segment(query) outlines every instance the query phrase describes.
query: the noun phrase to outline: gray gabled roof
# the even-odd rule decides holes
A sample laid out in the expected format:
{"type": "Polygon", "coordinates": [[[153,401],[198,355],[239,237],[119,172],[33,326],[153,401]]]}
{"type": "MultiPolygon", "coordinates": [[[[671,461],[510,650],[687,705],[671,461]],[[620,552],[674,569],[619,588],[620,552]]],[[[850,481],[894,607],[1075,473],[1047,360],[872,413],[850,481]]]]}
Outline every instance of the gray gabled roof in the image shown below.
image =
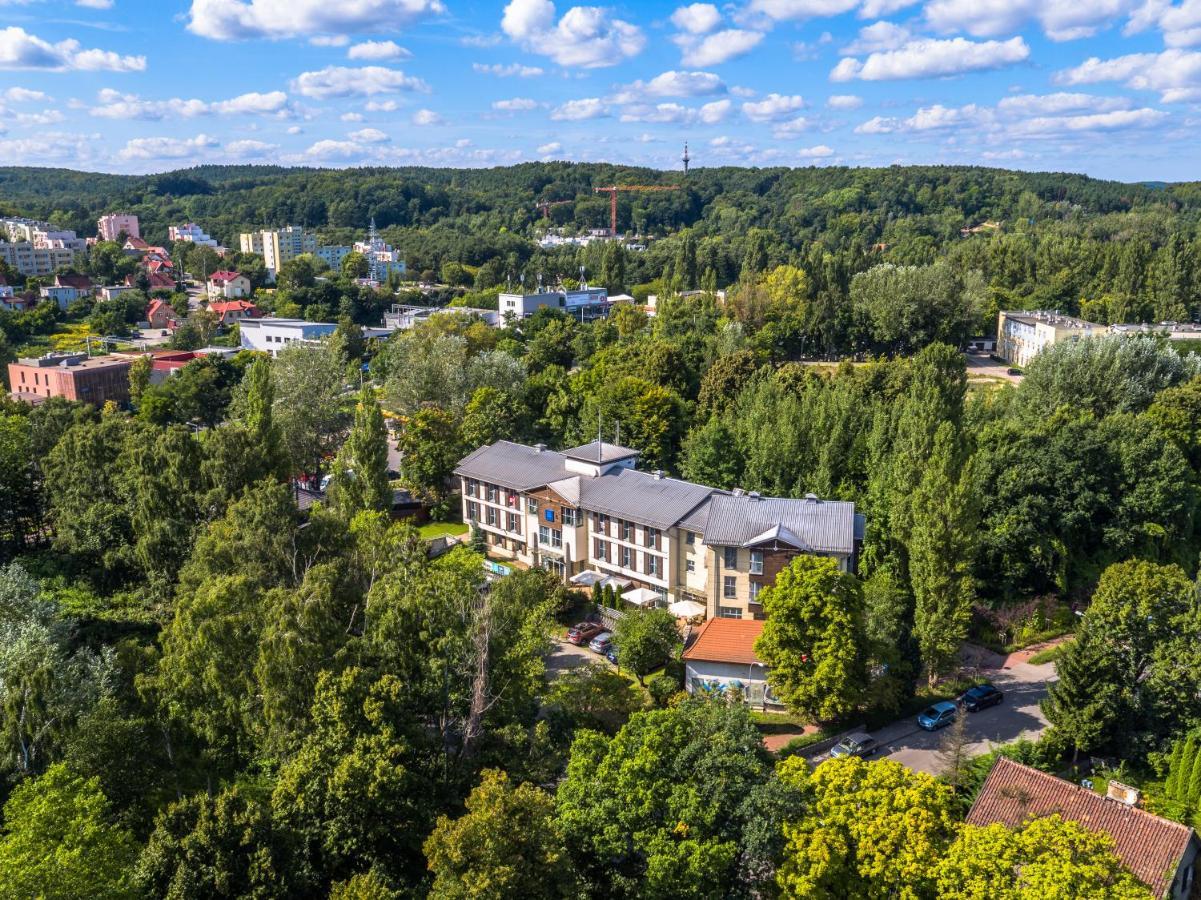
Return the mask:
{"type": "Polygon", "coordinates": [[[562,454],[506,441],[499,441],[493,444],[480,447],[461,460],[454,474],[485,481],[514,490],[527,491],[563,478],[567,475],[562,454]]]}
{"type": "Polygon", "coordinates": [[[583,445],[562,451],[562,455],[568,458],[589,462],[608,463],[627,459],[638,456],[640,451],[614,444],[598,441],[593,441],[583,445]]]}
{"type": "Polygon", "coordinates": [[[855,527],[854,504],[849,502],[802,499],[759,498],[742,495],[738,496],[715,496],[710,503],[704,538],[707,544],[721,546],[743,546],[779,525],[791,533],[788,544],[796,540],[815,551],[848,555],[854,551],[855,527]]]}
{"type": "Polygon", "coordinates": [[[656,477],[652,474],[629,468],[618,468],[598,477],[581,479],[581,504],[585,509],[661,529],[672,527],[712,493],[712,488],[668,477],[656,477]]]}

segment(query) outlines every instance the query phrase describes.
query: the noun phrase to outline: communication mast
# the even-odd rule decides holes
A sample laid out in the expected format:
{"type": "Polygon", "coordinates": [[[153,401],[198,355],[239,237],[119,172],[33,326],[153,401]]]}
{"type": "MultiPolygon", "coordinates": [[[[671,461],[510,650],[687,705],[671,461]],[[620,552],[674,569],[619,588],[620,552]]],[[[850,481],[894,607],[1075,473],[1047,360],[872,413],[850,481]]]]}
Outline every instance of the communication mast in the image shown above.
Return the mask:
{"type": "Polygon", "coordinates": [[[369,278],[377,283],[382,283],[380,272],[379,253],[381,246],[378,236],[374,216],[370,221],[368,240],[368,244],[370,249],[369,256],[369,278]]]}
{"type": "Polygon", "coordinates": [[[686,141],[684,145],[684,150],[682,158],[684,172],[685,176],[688,172],[689,166],[691,159],[688,148],[688,144],[686,141]]]}

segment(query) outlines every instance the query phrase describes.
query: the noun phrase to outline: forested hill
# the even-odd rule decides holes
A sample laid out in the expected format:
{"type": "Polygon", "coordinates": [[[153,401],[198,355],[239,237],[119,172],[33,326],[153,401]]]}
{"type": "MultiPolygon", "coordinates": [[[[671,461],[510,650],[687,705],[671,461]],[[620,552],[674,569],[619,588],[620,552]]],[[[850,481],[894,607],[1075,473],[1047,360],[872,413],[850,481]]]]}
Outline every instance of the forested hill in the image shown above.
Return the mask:
{"type": "Polygon", "coordinates": [[[145,236],[165,240],[167,224],[194,219],[227,244],[242,230],[291,223],[316,228],[363,228],[372,216],[381,228],[450,225],[468,232],[524,231],[541,217],[536,201],[575,201],[550,208],[555,224],[585,228],[607,225],[607,196],[594,194],[593,187],[611,184],[681,184],[681,191],[620,196],[620,226],[661,235],[694,226],[700,235],[733,235],[756,226],[770,229],[793,245],[818,237],[837,246],[857,242],[866,247],[893,239],[898,220],[936,240],[954,237],[961,226],[987,220],[1079,220],[1134,211],[1163,220],[1183,214],[1194,227],[1201,201],[1199,185],[1126,184],[1061,173],[1032,173],[975,167],[696,169],[687,174],[611,165],[550,162],[489,169],[402,168],[339,169],[295,169],[272,166],[206,166],[147,176],[127,176],[38,168],[0,168],[0,213],[47,217],[82,234],[93,234],[97,216],[117,208],[139,214],[145,236]]]}

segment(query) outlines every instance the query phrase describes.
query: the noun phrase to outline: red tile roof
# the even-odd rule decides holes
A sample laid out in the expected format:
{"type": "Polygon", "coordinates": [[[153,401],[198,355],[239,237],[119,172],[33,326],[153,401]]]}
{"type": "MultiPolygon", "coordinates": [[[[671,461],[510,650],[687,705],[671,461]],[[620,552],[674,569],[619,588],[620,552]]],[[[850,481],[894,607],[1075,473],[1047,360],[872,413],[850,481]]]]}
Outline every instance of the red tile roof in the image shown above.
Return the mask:
{"type": "Polygon", "coordinates": [[[692,645],[683,654],[684,659],[743,664],[762,664],[754,652],[754,644],[762,632],[764,623],[760,620],[713,618],[705,622],[692,645]]]}
{"type": "Polygon", "coordinates": [[[209,310],[214,313],[223,314],[227,312],[234,312],[243,311],[252,316],[259,312],[255,304],[245,300],[232,300],[226,301],[209,302],[208,306],[209,310]]]}
{"type": "Polygon", "coordinates": [[[124,249],[146,250],[150,249],[150,245],[144,240],[138,237],[128,237],[124,245],[124,249]]]}
{"type": "Polygon", "coordinates": [[[221,284],[234,279],[241,277],[239,273],[235,271],[223,270],[212,273],[209,280],[216,284],[221,284]]]}
{"type": "Polygon", "coordinates": [[[1099,796],[1093,791],[1003,757],[998,757],[966,819],[967,823],[978,826],[999,823],[1015,829],[1031,819],[1058,814],[1064,819],[1074,821],[1091,831],[1108,833],[1116,841],[1115,852],[1129,870],[1160,898],[1168,890],[1194,833],[1191,828],[1153,815],[1135,807],[1099,796]]]}
{"type": "Polygon", "coordinates": [[[55,282],[56,286],[67,286],[75,288],[78,290],[89,290],[92,286],[92,281],[87,275],[71,274],[59,274],[55,276],[55,282]]]}

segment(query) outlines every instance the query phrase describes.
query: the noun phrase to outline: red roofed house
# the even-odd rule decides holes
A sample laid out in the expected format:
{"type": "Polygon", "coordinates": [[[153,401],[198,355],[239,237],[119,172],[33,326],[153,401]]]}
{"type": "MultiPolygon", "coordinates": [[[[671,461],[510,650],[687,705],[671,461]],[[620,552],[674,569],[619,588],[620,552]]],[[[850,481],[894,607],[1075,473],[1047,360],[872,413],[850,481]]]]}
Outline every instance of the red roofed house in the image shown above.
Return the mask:
{"type": "MultiPolygon", "coordinates": [[[[1100,796],[1093,791],[1000,756],[987,777],[966,819],[967,824],[979,826],[999,823],[1011,828],[1019,827],[1029,820],[1058,814],[1065,820],[1075,821],[1090,831],[1107,833],[1115,840],[1115,853],[1130,871],[1149,888],[1158,900],[1187,900],[1193,888],[1198,854],[1201,844],[1195,832],[1188,826],[1155,816],[1121,799],[1100,796]]],[[[1111,795],[1124,796],[1129,790],[1111,782],[1111,795]]]]}
{"type": "Polygon", "coordinates": [[[77,296],[89,296],[94,292],[95,288],[89,276],[78,274],[56,274],[54,284],[55,287],[67,287],[75,289],[77,296]]]}
{"type": "Polygon", "coordinates": [[[234,271],[221,270],[210,275],[207,285],[207,293],[210,298],[216,298],[235,299],[249,296],[251,292],[251,286],[249,280],[244,276],[234,271]]]}
{"type": "Polygon", "coordinates": [[[161,299],[155,298],[149,304],[147,310],[147,320],[153,328],[162,329],[173,329],[178,323],[176,315],[171,306],[161,299]]]}
{"type": "Polygon", "coordinates": [[[207,309],[217,317],[217,324],[224,326],[245,319],[254,319],[261,318],[263,314],[253,303],[243,300],[234,300],[230,301],[210,301],[207,309]]]}
{"type": "MultiPolygon", "coordinates": [[[[173,278],[167,274],[163,273],[147,272],[146,276],[148,283],[147,290],[151,291],[166,290],[174,292],[177,288],[177,284],[173,278]]],[[[139,280],[139,275],[126,275],[125,284],[131,287],[136,287],[139,280]]]]}
{"type": "Polygon", "coordinates": [[[685,665],[685,688],[690,693],[739,689],[749,704],[760,707],[781,705],[771,694],[767,679],[768,667],[755,655],[754,646],[762,632],[764,624],[763,620],[727,618],[711,618],[704,623],[693,642],[681,655],[685,665]]]}

